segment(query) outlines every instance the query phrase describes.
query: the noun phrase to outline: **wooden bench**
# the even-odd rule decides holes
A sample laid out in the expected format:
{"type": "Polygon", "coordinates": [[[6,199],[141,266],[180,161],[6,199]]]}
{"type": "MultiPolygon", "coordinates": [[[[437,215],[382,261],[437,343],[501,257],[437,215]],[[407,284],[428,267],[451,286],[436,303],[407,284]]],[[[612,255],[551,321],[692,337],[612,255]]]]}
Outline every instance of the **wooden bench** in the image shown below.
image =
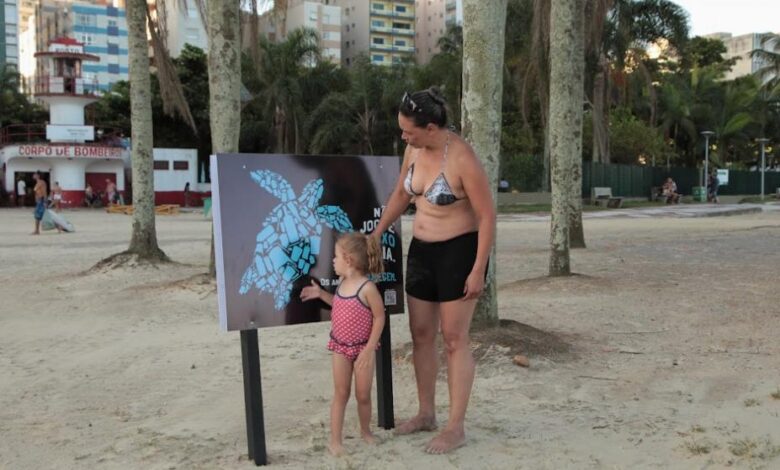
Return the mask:
{"type": "MultiPolygon", "coordinates": [[[[176,204],[165,204],[163,205],[155,206],[155,215],[175,215],[179,214],[179,210],[180,206],[176,204]]],[[[131,205],[111,205],[106,207],[106,212],[111,213],[115,213],[128,215],[132,215],[134,211],[134,207],[131,205]]]]}
{"type": "Polygon", "coordinates": [[[590,197],[591,204],[598,206],[603,206],[609,208],[621,208],[623,197],[616,197],[612,196],[611,187],[592,187],[591,190],[591,199],[590,197]]]}

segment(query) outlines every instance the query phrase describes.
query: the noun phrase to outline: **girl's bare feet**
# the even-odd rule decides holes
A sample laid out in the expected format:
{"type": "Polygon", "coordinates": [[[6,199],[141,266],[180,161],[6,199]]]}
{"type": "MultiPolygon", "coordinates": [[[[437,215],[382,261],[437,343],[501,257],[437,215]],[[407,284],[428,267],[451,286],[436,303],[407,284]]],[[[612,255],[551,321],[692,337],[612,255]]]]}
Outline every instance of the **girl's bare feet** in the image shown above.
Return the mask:
{"type": "Polygon", "coordinates": [[[432,431],[437,429],[435,417],[429,416],[418,415],[400,424],[395,428],[394,433],[396,435],[404,435],[422,431],[432,431]]]}

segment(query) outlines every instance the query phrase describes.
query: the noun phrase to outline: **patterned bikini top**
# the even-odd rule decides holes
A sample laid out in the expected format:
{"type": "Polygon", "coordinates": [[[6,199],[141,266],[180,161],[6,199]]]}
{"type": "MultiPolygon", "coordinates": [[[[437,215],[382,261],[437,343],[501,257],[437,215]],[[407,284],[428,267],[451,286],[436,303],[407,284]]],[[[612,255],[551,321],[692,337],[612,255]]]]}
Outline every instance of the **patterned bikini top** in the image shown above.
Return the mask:
{"type": "Polygon", "coordinates": [[[430,204],[442,206],[453,204],[459,200],[455,195],[450,186],[446,178],[444,171],[446,166],[448,149],[450,138],[449,130],[447,132],[447,137],[445,145],[441,171],[428,189],[424,194],[415,192],[412,185],[415,162],[411,163],[408,169],[404,182],[404,188],[409,195],[416,196],[423,196],[430,204]]]}

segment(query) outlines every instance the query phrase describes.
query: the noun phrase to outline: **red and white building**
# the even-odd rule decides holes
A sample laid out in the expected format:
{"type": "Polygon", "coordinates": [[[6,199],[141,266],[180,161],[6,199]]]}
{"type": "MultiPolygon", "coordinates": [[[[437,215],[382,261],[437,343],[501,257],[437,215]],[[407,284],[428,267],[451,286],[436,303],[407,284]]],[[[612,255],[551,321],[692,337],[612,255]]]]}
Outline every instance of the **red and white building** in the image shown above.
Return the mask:
{"type": "MultiPolygon", "coordinates": [[[[130,173],[130,159],[129,140],[117,129],[93,125],[85,125],[84,108],[99,99],[100,92],[97,81],[82,78],[82,61],[99,61],[96,55],[84,53],[83,44],[69,38],[61,38],[51,42],[48,50],[34,54],[46,72],[36,79],[34,96],[48,106],[50,118],[48,124],[23,124],[6,126],[0,130],[0,178],[7,193],[15,195],[19,178],[25,180],[29,195],[33,186],[33,174],[39,170],[50,188],[55,181],[63,189],[62,207],[78,207],[83,204],[85,188],[89,183],[96,195],[104,192],[108,181],[113,181],[124,197],[130,173]]],[[[155,183],[156,204],[169,203],[184,204],[184,187],[188,181],[193,195],[198,194],[197,173],[197,152],[193,149],[154,149],[155,183]]]]}

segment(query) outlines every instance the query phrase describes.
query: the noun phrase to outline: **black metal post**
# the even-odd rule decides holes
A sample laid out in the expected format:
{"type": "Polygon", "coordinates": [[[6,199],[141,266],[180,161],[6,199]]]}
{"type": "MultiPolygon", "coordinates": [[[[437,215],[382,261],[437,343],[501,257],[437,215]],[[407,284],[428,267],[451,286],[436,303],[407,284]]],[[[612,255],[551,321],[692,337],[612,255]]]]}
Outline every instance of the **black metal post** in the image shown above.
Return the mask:
{"type": "Polygon", "coordinates": [[[390,429],[394,428],[393,390],[392,381],[391,333],[390,328],[390,316],[386,312],[386,321],[382,333],[380,342],[381,346],[377,354],[376,366],[377,389],[377,404],[378,426],[386,429],[390,429]]]}
{"type": "Polygon", "coordinates": [[[249,458],[258,466],[267,464],[267,459],[265,439],[259,353],[257,329],[241,330],[241,341],[244,387],[248,451],[249,458]]]}

